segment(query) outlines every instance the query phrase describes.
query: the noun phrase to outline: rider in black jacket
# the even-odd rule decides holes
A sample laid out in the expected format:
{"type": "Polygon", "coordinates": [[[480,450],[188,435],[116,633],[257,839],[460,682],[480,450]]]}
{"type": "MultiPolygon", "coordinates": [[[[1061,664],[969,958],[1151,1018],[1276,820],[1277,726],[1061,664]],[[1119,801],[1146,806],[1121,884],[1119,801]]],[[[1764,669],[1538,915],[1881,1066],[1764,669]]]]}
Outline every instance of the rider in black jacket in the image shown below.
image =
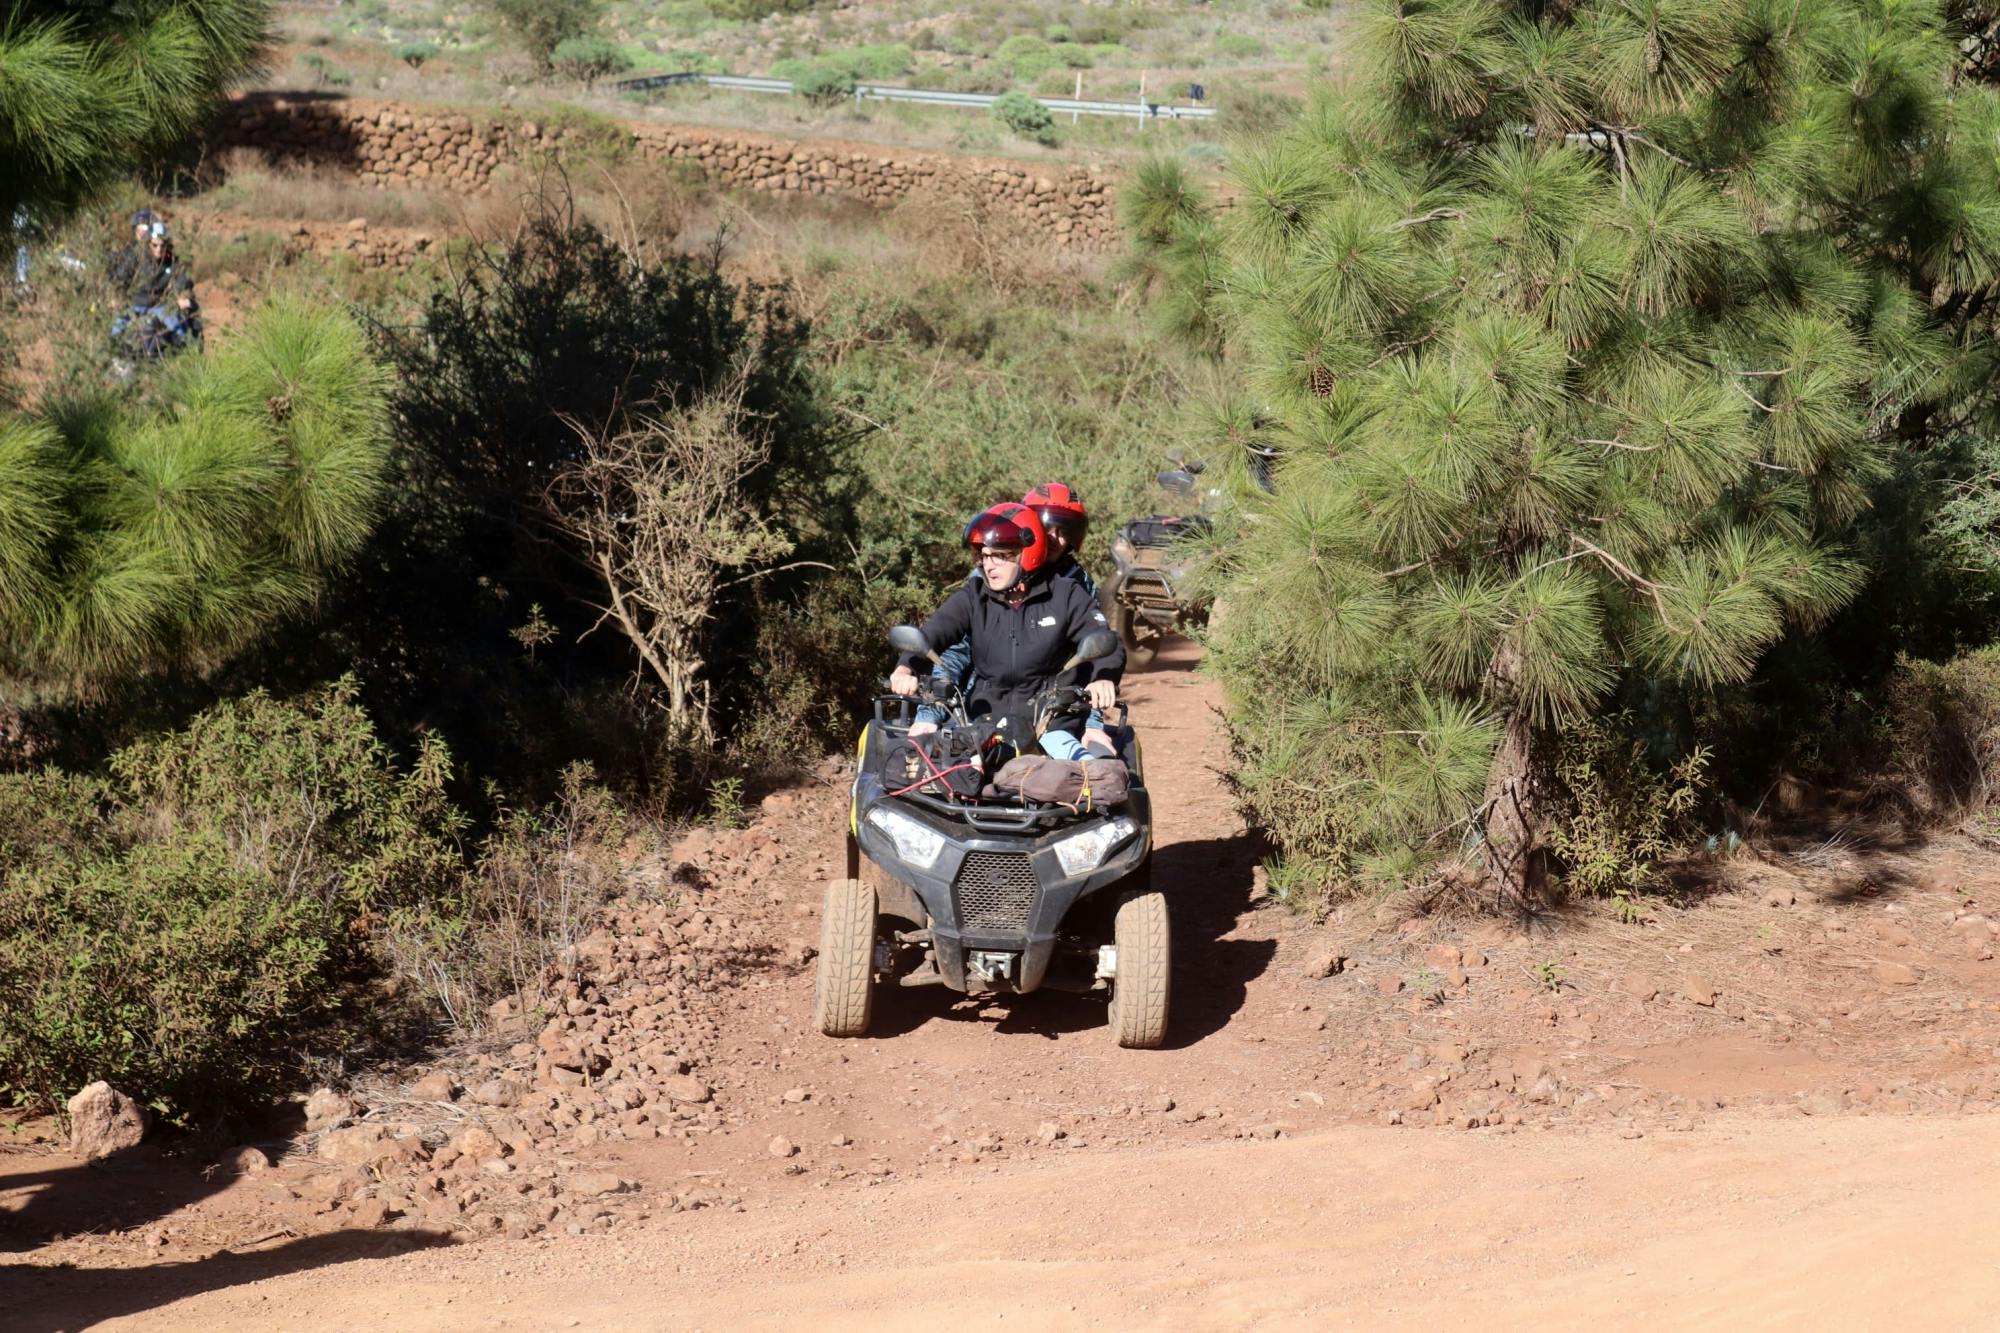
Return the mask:
{"type": "MultiPolygon", "coordinates": [[[[975,685],[968,712],[975,717],[1026,714],[1036,693],[1054,683],[1083,635],[1106,625],[1094,598],[1075,579],[1047,577],[1051,543],[1033,511],[1014,504],[985,512],[967,528],[967,542],[979,552],[981,583],[960,585],[921,628],[928,643],[940,652],[970,635],[975,685]]],[[[1109,657],[1088,664],[1090,704],[1099,710],[1113,706],[1125,659],[1122,646],[1109,657]]],[[[917,691],[919,659],[912,658],[895,668],[890,685],[898,695],[917,691]]],[[[912,736],[935,728],[921,722],[912,726],[912,736]]]]}

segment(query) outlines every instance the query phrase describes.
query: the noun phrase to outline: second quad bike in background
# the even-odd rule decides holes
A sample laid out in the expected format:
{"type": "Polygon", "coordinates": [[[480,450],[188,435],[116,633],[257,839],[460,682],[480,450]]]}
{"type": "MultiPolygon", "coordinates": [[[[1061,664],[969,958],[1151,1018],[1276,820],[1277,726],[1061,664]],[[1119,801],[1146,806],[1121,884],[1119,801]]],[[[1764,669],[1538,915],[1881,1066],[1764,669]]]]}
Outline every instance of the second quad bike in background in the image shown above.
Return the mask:
{"type": "Polygon", "coordinates": [[[1114,570],[1102,592],[1106,620],[1124,643],[1129,664],[1142,667],[1151,661],[1167,634],[1206,625],[1211,608],[1207,598],[1189,591],[1183,551],[1187,540],[1207,535],[1211,524],[1202,512],[1213,491],[1197,494],[1199,478],[1206,468],[1201,461],[1186,462],[1176,452],[1168,455],[1175,467],[1157,475],[1158,486],[1170,497],[1186,501],[1189,512],[1150,515],[1124,523],[1111,545],[1114,570]]]}

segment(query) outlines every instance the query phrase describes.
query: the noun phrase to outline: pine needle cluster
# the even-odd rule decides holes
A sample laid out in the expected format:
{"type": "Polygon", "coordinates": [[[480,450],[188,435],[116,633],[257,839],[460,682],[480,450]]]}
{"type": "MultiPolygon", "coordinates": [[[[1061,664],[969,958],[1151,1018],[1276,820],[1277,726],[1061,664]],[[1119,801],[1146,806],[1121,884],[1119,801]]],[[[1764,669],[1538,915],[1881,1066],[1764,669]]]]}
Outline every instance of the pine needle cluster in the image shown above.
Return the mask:
{"type": "Polygon", "coordinates": [[[210,356],[183,358],[167,371],[157,407],[142,409],[107,391],[59,400],[32,415],[0,416],[0,678],[10,693],[86,694],[116,679],[174,666],[202,669],[228,656],[273,620],[311,605],[325,578],[365,544],[378,516],[387,458],[383,371],[370,357],[364,333],[344,312],[280,300],[263,307],[210,356]]]}
{"type": "Polygon", "coordinates": [[[149,151],[174,144],[192,130],[223,88],[254,70],[261,58],[273,6],[266,0],[125,0],[120,3],[51,3],[46,0],[0,0],[0,229],[25,204],[40,221],[51,221],[112,180],[124,175],[149,151]]]}
{"type": "Polygon", "coordinates": [[[1323,91],[1297,125],[1235,154],[1233,208],[1205,211],[1160,179],[1141,179],[1128,208],[1140,252],[1162,265],[1199,234],[1209,263],[1180,290],[1223,330],[1238,383],[1286,454],[1272,498],[1246,495],[1211,573],[1226,585],[1215,655],[1231,688],[1244,792],[1287,849],[1338,880],[1475,852],[1506,897],[1525,897],[1539,814],[1533,771],[1552,743],[1636,677],[1706,688],[1744,679],[1781,636],[1818,627],[1853,595],[1861,577],[1847,537],[1894,458],[1883,439],[1912,404],[1953,393],[1958,364],[1930,306],[1951,285],[1992,281],[2000,255],[2000,97],[1954,79],[1956,48],[1939,5],[1867,0],[1591,0],[1562,4],[1379,0],[1362,23],[1354,84],[1323,91]]]}

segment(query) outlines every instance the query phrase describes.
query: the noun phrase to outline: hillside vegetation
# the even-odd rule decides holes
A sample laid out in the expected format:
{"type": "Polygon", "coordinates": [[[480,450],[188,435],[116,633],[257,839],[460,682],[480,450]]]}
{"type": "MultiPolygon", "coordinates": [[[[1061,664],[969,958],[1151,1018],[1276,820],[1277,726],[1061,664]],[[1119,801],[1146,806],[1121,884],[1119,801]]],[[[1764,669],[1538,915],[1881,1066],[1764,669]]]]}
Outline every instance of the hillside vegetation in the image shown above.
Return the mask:
{"type": "MultiPolygon", "coordinates": [[[[776,15],[717,5],[230,8],[234,27],[159,35],[118,9],[93,19],[122,40],[214,44],[174,83],[193,98],[53,165],[21,129],[75,109],[58,98],[0,100],[0,140],[29,213],[33,282],[0,305],[6,412],[0,423],[0,1000],[0,1097],[42,1107],[105,1075],[187,1124],[219,1121],[328,1062],[481,1031],[491,1004],[540,1005],[608,901],[679,894],[650,860],[655,840],[689,820],[732,826],[764,792],[843,750],[886,659],[883,628],[929,609],[964,572],[965,519],[1039,480],[1067,480],[1092,506],[1095,562],[1119,520],[1153,510],[1152,474],[1179,445],[1224,487],[1214,535],[1190,555],[1216,601],[1205,660],[1227,688],[1233,794],[1273,846],[1272,895],[1309,913],[1375,893],[1531,911],[1602,894],[1622,920],[1787,818],[1858,809],[1914,833],[1944,823],[1994,834],[1999,590],[1992,291],[2000,276],[1999,112],[1973,6],[1713,0],[1641,8],[1422,1],[1339,16],[1287,6],[803,10],[776,15]],[[1201,184],[1222,140],[1182,136],[1130,175],[1130,252],[1116,265],[1056,253],[979,211],[916,196],[895,208],[726,195],[634,161],[609,133],[465,203],[411,189],[352,194],[330,171],[165,150],[261,48],[283,82],[373,52],[414,80],[589,98],[638,31],[724,59],[804,60],[848,76],[953,71],[994,90],[1146,69],[1175,43],[1301,95],[1241,101],[1225,208],[1201,184]],[[113,364],[103,257],[136,205],[165,200],[213,318],[207,349],[157,363],[113,364]],[[315,255],[295,226],[423,226],[407,268],[315,255]],[[1352,33],[1351,78],[1316,55],[1352,33]],[[1279,459],[1267,490],[1246,465],[1253,446],[1279,459]]],[[[0,33],[0,68],[83,69],[125,48],[75,17],[0,33]]],[[[1058,154],[1137,129],[985,123],[983,143],[1058,154]]]]}

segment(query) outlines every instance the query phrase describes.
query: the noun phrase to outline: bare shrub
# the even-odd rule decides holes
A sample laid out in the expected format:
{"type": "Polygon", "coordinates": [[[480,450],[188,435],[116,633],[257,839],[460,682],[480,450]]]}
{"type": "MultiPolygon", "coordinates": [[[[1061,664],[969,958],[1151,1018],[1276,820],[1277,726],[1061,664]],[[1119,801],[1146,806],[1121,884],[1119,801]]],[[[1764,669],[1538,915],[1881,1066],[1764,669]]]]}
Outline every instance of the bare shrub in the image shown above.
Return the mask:
{"type": "Polygon", "coordinates": [[[566,768],[557,797],[545,807],[502,809],[457,902],[415,905],[393,914],[377,941],[394,973],[459,1028],[476,1032],[483,1026],[489,1005],[511,994],[529,1009],[549,986],[577,976],[577,946],[624,884],[619,854],[626,839],[627,816],[585,763],[566,768]]]}
{"type": "Polygon", "coordinates": [[[638,653],[643,671],[664,689],[670,737],[711,740],[711,684],[705,677],[707,630],[720,591],[790,566],[770,566],[793,550],[793,542],[769,523],[752,502],[745,483],[770,460],[769,427],[744,409],[749,366],[742,361],[726,381],[682,407],[644,420],[634,429],[596,434],[582,433],[582,457],[556,477],[545,495],[550,522],[576,542],[602,593],[599,624],[611,623],[638,653]]]}

